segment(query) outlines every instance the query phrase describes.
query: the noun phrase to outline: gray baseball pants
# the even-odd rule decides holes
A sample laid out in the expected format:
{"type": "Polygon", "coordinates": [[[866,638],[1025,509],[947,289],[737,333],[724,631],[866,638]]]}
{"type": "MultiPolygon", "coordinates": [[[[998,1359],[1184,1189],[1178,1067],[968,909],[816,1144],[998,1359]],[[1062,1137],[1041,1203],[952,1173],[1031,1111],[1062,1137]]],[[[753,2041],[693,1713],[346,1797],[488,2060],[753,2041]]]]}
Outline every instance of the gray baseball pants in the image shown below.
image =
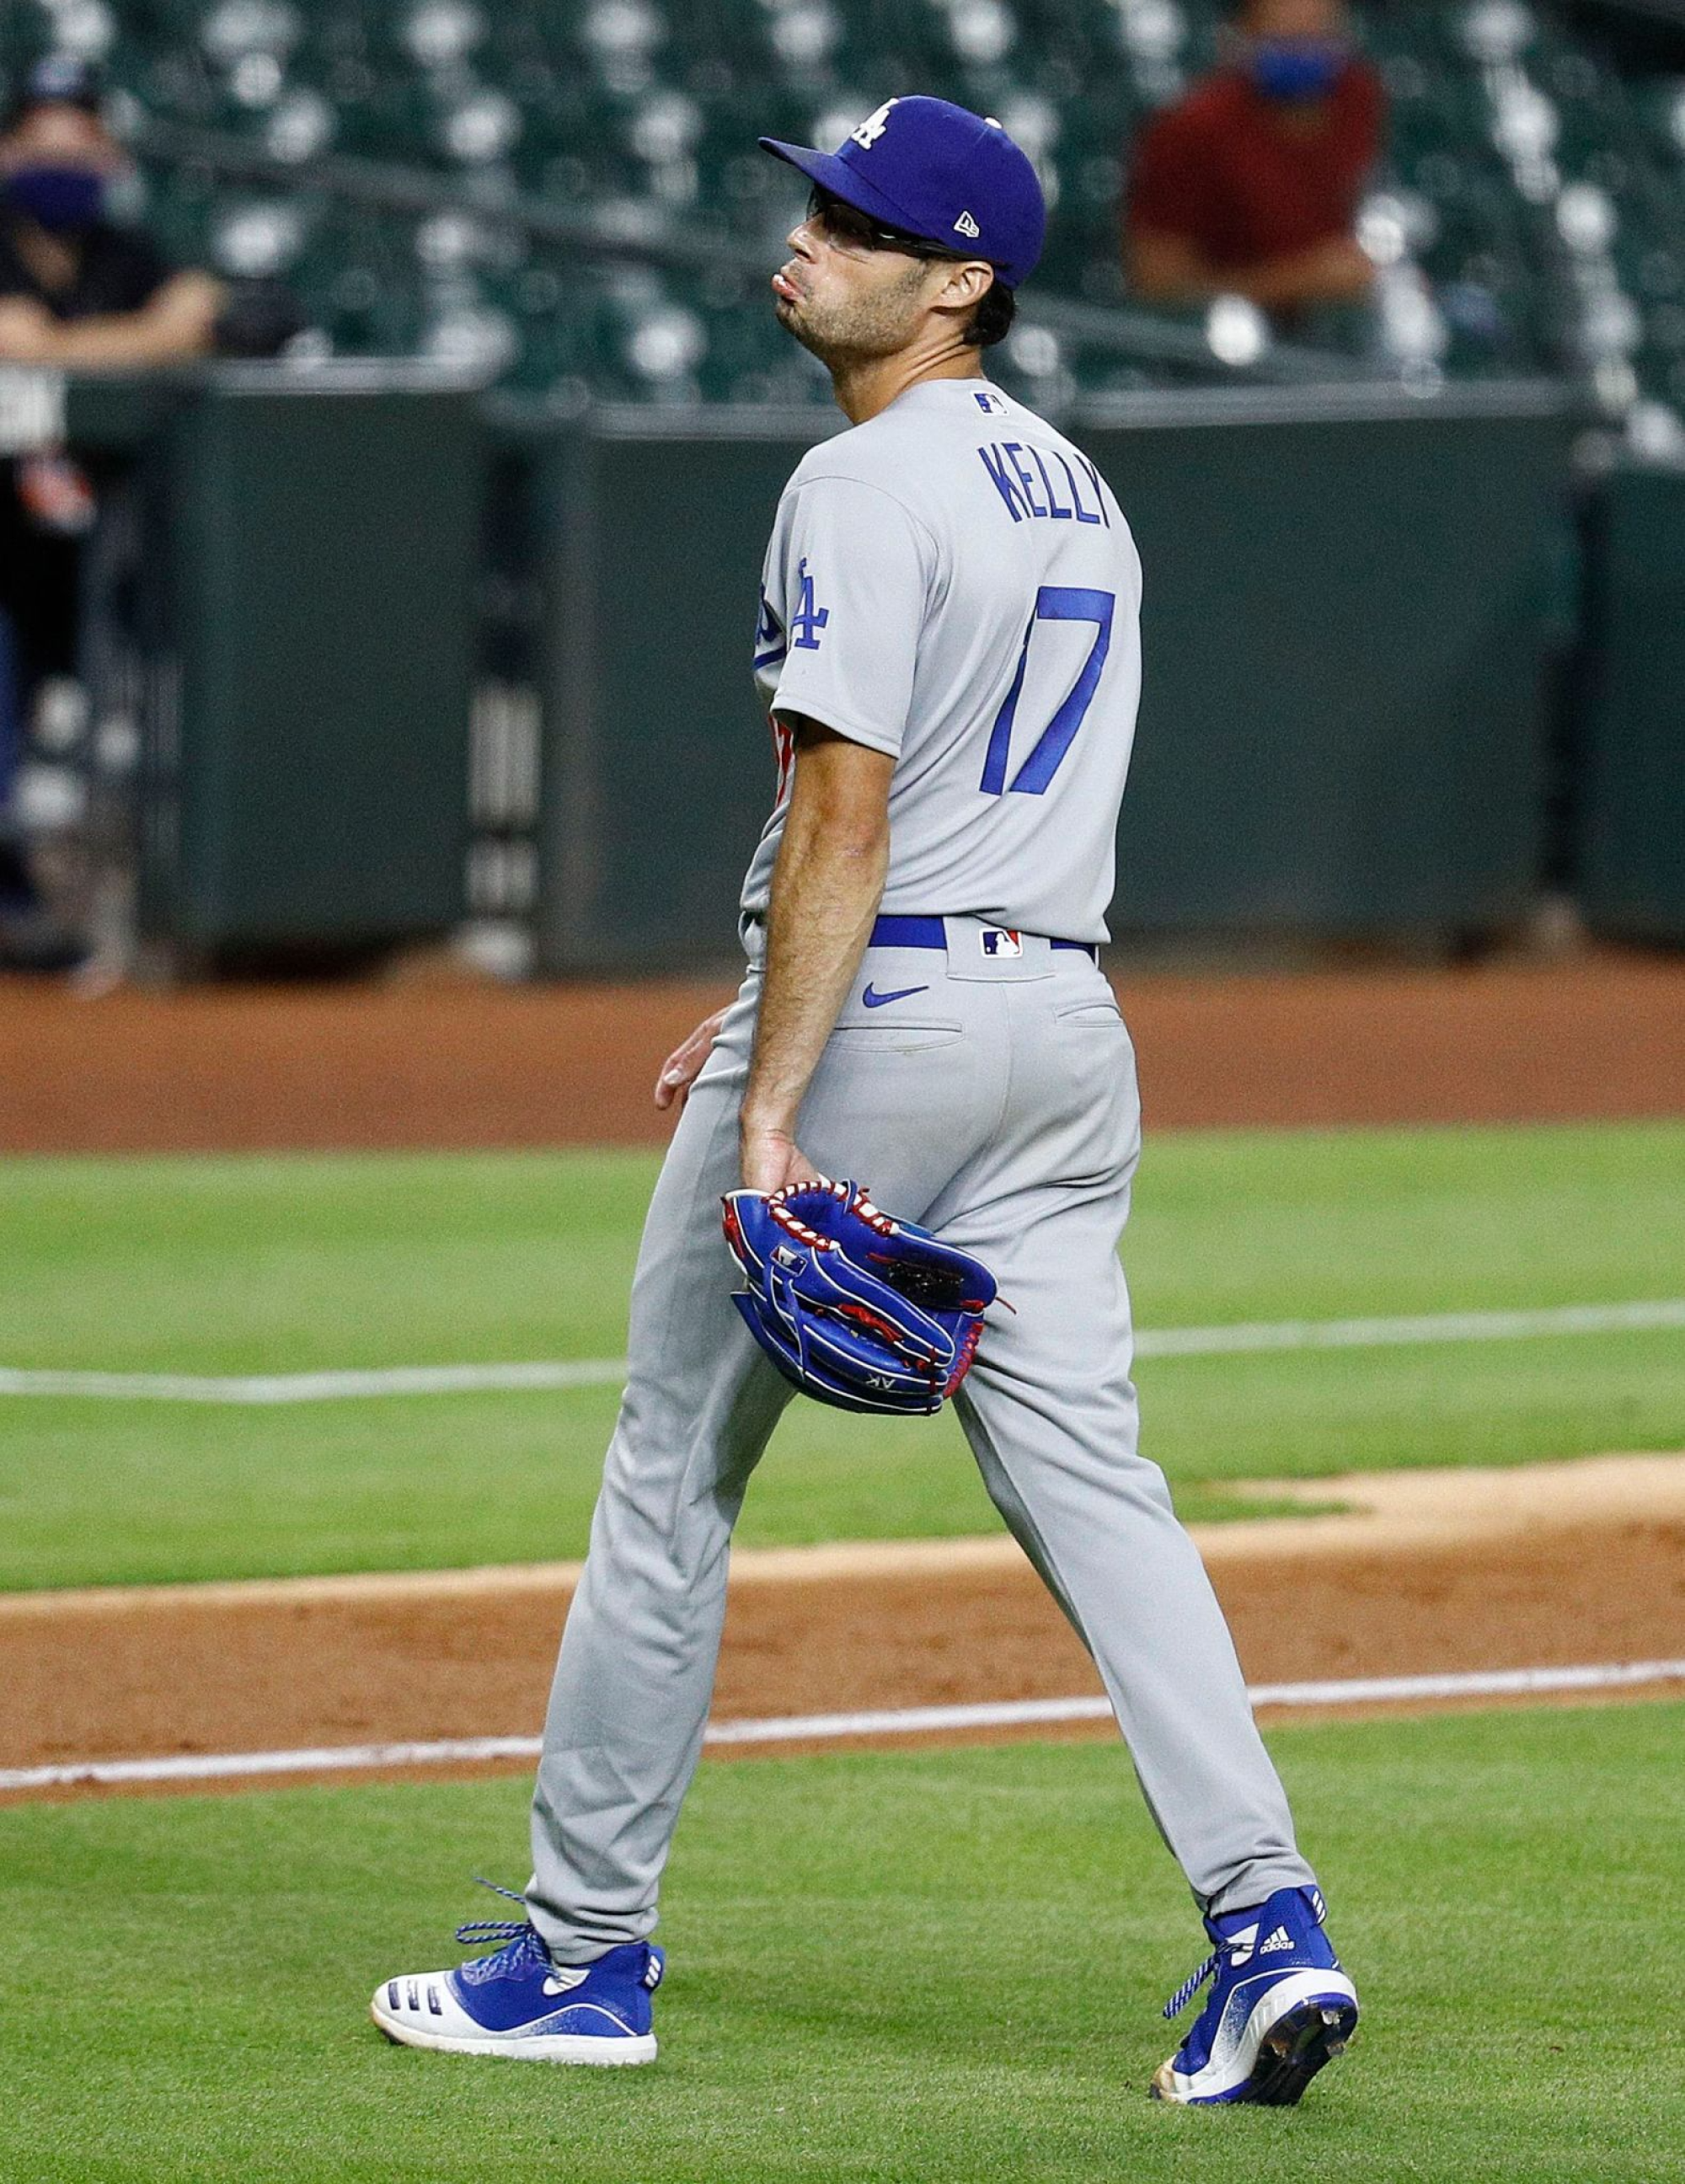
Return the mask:
{"type": "MultiPolygon", "coordinates": [[[[884,1208],[927,1224],[989,1264],[1015,1312],[995,1307],[956,1408],[989,1494],[1098,1665],[1153,1815],[1203,1909],[1237,1909],[1313,1878],[1297,1851],[1287,1800],[1255,1728],[1231,1640],[1196,1549],[1176,1518],[1161,1472],[1138,1454],[1129,1298],[1117,1255],[1140,1143],[1133,1050],[1106,981],[1087,956],[1025,935],[1021,957],[985,956],[976,921],[951,918],[946,950],[870,949],[859,983],[906,997],[868,1011],[858,987],[840,1017],[799,1116],[798,1143],[825,1173],[861,1180],[884,1208]]],[[[628,1381],[555,1674],[533,1804],[529,1913],[559,1963],[581,1964],[654,1927],[659,1877],[701,1747],[725,1613],[730,1538],[751,1474],[792,1392],[757,1348],[727,1299],[735,1270],[720,1233],[719,1198],[739,1182],[737,1128],[760,985],[754,964],[681,1117],[650,1206],[632,1289],[628,1381]]]]}

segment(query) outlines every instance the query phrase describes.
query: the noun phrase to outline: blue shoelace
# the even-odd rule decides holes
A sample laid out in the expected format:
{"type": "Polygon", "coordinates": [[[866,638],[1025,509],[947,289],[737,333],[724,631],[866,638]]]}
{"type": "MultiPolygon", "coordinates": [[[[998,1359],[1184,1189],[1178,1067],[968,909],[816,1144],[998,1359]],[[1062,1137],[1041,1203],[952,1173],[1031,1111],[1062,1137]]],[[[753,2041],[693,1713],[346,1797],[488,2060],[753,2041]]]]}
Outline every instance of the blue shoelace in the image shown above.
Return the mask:
{"type": "Polygon", "coordinates": [[[1164,2008],[1162,2014],[1166,2020],[1173,2020],[1182,2012],[1219,1966],[1221,1953],[1221,1948],[1210,1955],[1201,1967],[1182,1985],[1164,2008]]]}
{"type": "MultiPolygon", "coordinates": [[[[551,1963],[548,1950],[529,1918],[520,1920],[487,1920],[464,1923],[456,1929],[456,1941],[466,1946],[481,1946],[494,1942],[507,1943],[527,1942],[528,1953],[536,1953],[548,1970],[551,1963]]],[[[475,1875],[475,1882],[509,1901],[525,1906],[524,1896],[475,1875]]]]}

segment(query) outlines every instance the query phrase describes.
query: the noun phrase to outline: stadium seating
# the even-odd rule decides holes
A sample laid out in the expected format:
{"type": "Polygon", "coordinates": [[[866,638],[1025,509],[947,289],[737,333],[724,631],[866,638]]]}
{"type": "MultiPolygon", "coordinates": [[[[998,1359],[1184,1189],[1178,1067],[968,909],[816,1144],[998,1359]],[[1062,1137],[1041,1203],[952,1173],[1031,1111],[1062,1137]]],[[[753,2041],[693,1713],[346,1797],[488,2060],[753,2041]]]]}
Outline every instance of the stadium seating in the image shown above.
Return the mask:
{"type": "MultiPolygon", "coordinates": [[[[760,272],[799,201],[798,185],[754,148],[761,131],[831,142],[885,95],[925,87],[998,114],[1037,159],[1054,210],[1042,290],[1107,304],[1122,300],[1116,211],[1133,133],[1215,56],[1221,12],[1215,0],[25,0],[0,12],[0,70],[8,81],[39,52],[65,45],[104,63],[125,114],[189,127],[273,162],[270,179],[232,178],[215,159],[145,160],[146,214],[171,248],[238,274],[281,275],[303,298],[318,343],[347,354],[424,353],[459,358],[542,400],[820,400],[823,384],[770,325],[760,272]],[[497,214],[511,200],[597,217],[624,233],[678,237],[666,265],[570,249],[497,214]],[[463,205],[417,214],[324,186],[315,164],[325,153],[431,176],[463,205]],[[712,242],[725,270],[684,263],[712,242]]],[[[1527,0],[1373,0],[1358,14],[1390,95],[1390,147],[1361,229],[1381,270],[1374,309],[1321,316],[1306,338],[1406,376],[1571,373],[1610,415],[1685,405],[1685,81],[1630,81],[1527,0]]],[[[1008,347],[1003,371],[1048,398],[1079,387],[1149,383],[1169,368],[1115,343],[1079,343],[1026,326],[1008,347]]]]}

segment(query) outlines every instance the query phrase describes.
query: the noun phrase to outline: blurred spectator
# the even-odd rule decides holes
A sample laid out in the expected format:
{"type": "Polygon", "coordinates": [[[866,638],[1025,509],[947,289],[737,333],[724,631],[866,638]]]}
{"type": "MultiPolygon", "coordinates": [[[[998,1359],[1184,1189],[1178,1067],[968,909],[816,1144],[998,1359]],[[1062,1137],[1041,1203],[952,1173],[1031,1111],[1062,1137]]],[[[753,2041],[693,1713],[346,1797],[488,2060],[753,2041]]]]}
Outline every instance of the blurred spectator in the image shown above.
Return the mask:
{"type": "Polygon", "coordinates": [[[89,73],[75,63],[55,58],[34,70],[6,119],[0,147],[0,361],[58,365],[136,366],[173,362],[205,354],[212,348],[221,290],[208,275],[172,268],[147,236],[107,219],[105,200],[110,181],[126,164],[125,155],[102,120],[97,88],[89,73]]]}
{"type": "MultiPolygon", "coordinates": [[[[97,84],[79,63],[58,58],[42,62],[30,75],[0,127],[0,365],[134,369],[194,359],[212,348],[223,290],[206,274],[173,268],[147,235],[106,217],[107,189],[127,161],[102,118],[97,84]]],[[[37,944],[38,911],[10,794],[35,695],[47,679],[75,671],[80,542],[95,519],[95,494],[87,476],[61,448],[28,453],[0,468],[0,959],[57,958],[58,944],[37,944]]]]}
{"type": "Polygon", "coordinates": [[[1251,0],[1236,8],[1226,63],[1147,125],[1136,149],[1125,214],[1126,274],[1133,292],[1143,300],[1187,304],[1222,292],[1243,294],[1287,326],[1310,306],[1359,300],[1368,292],[1374,270],[1354,237],[1354,219],[1364,186],[1380,155],[1385,100],[1378,75],[1353,47],[1344,0],[1251,0]]]}

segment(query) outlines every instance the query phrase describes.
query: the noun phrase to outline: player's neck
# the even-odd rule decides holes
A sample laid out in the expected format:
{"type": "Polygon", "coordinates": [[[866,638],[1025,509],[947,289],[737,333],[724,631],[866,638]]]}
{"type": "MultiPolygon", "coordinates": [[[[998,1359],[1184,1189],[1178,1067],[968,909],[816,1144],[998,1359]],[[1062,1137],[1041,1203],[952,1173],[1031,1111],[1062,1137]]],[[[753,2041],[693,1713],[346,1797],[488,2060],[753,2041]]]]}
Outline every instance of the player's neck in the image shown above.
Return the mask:
{"type": "Polygon", "coordinates": [[[936,380],[983,379],[986,376],[979,350],[964,347],[931,354],[906,350],[888,357],[864,358],[831,363],[834,398],[851,425],[859,426],[877,415],[914,385],[936,380]]]}

